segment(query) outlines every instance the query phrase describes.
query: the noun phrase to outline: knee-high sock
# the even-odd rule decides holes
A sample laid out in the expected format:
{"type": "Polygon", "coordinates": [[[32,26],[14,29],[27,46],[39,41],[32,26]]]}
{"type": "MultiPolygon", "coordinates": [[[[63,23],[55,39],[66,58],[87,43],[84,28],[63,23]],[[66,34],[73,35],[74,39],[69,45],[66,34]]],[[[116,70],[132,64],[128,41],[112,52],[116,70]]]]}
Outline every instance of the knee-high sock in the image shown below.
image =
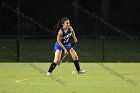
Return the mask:
{"type": "Polygon", "coordinates": [[[77,71],[81,71],[80,70],[79,60],[75,60],[74,63],[75,66],[77,71]]]}
{"type": "Polygon", "coordinates": [[[51,64],[49,69],[48,72],[51,72],[55,69],[56,65],[53,61],[52,64],[51,64]]]}

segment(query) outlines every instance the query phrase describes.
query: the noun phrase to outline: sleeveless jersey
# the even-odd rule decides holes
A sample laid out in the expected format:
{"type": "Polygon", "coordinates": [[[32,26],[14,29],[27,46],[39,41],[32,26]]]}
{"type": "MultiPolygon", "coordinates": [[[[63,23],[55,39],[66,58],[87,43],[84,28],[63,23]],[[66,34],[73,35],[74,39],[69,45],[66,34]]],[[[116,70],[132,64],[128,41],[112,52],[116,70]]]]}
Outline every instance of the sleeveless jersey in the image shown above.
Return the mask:
{"type": "Polygon", "coordinates": [[[63,28],[61,28],[62,32],[63,32],[62,39],[61,41],[63,45],[66,45],[70,43],[70,39],[72,35],[72,32],[71,34],[69,27],[65,33],[63,28]]]}

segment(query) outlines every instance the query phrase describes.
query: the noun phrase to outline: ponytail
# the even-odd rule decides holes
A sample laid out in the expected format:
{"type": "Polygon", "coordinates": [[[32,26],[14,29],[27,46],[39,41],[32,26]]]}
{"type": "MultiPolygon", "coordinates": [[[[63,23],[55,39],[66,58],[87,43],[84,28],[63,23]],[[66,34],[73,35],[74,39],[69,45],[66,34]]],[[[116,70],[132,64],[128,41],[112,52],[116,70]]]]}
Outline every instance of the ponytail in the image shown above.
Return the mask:
{"type": "Polygon", "coordinates": [[[56,35],[58,32],[62,27],[61,20],[59,20],[57,24],[54,26],[53,30],[55,33],[56,35]]]}
{"type": "Polygon", "coordinates": [[[58,33],[58,31],[63,27],[62,24],[64,24],[65,21],[70,19],[67,19],[69,18],[63,17],[63,19],[62,17],[54,27],[53,30],[57,35],[58,33]]]}

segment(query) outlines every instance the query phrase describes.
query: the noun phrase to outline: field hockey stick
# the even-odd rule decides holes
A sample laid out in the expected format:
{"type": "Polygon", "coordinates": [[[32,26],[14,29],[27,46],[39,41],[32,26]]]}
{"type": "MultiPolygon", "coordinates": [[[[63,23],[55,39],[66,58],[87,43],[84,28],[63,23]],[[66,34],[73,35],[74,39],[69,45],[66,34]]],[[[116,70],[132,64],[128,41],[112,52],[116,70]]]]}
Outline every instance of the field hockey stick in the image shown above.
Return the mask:
{"type": "MultiPolygon", "coordinates": [[[[58,63],[58,67],[60,64],[64,59],[67,55],[66,53],[58,63]]],[[[73,42],[71,46],[67,51],[69,52],[70,49],[74,46],[75,42],[73,42]]]]}

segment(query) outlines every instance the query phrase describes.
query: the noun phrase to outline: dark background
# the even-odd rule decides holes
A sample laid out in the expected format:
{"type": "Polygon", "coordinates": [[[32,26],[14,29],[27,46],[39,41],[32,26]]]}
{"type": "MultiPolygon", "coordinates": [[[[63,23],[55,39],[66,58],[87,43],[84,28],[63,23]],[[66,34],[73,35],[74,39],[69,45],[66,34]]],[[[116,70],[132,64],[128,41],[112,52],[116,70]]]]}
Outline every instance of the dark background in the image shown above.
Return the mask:
{"type": "Polygon", "coordinates": [[[85,52],[83,53],[78,52],[80,56],[82,61],[140,61],[140,43],[139,39],[140,33],[140,4],[140,0],[2,0],[0,3],[0,32],[1,56],[0,61],[49,61],[53,59],[53,45],[55,41],[55,37],[52,31],[55,24],[63,17],[68,17],[72,25],[79,40],[78,50],[79,48],[85,52]],[[18,8],[19,12],[15,12],[18,8]]]}
{"type": "MultiPolygon", "coordinates": [[[[80,35],[90,35],[94,36],[103,35],[120,35],[115,31],[111,29],[106,25],[101,24],[98,20],[96,20],[90,16],[87,15],[78,9],[76,13],[75,14],[76,8],[71,4],[75,1],[73,0],[3,0],[3,3],[4,2],[16,9],[18,6],[21,12],[27,16],[28,16],[32,18],[36,21],[45,26],[51,29],[53,28],[53,27],[58,21],[61,17],[67,17],[71,20],[71,25],[77,30],[77,34],[80,35]]],[[[130,34],[135,35],[135,36],[140,35],[140,25],[139,27],[140,21],[140,5],[139,7],[140,1],[138,0],[110,0],[79,0],[79,5],[84,8],[88,10],[98,16],[105,19],[105,20],[113,25],[118,28],[123,29],[126,33],[130,34]]],[[[15,35],[16,33],[17,27],[17,15],[13,12],[8,9],[9,8],[3,7],[1,5],[0,12],[0,35],[15,35]]],[[[20,18],[20,28],[23,33],[27,35],[29,34],[46,35],[47,35],[47,32],[43,31],[39,31],[42,30],[33,25],[27,20],[21,17],[20,18]]]]}

